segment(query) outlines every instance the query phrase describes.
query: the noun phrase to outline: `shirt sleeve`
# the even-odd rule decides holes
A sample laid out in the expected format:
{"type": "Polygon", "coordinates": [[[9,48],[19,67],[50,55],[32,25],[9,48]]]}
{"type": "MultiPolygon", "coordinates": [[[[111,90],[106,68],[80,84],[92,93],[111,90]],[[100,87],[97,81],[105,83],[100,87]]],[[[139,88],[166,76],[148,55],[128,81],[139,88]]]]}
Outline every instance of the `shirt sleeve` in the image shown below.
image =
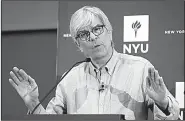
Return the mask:
{"type": "MultiPolygon", "coordinates": [[[[54,109],[55,106],[59,107],[60,108],[61,108],[63,114],[66,114],[67,112],[66,99],[65,97],[66,95],[63,87],[65,86],[62,86],[62,83],[59,83],[56,89],[55,97],[52,98],[48,104],[45,110],[43,107],[44,106],[37,106],[39,107],[35,110],[34,114],[57,114],[54,109]]],[[[31,114],[31,111],[28,110],[27,114],[31,114]]]]}
{"type": "Polygon", "coordinates": [[[178,102],[176,100],[168,90],[166,87],[167,94],[168,95],[166,95],[169,101],[169,103],[167,109],[169,111],[169,115],[166,115],[156,104],[146,93],[146,78],[148,75],[148,70],[150,67],[154,67],[148,60],[146,64],[145,64],[143,76],[143,87],[145,95],[145,101],[147,105],[153,112],[154,120],[177,120],[179,115],[180,110],[179,107],[178,102]]]}
{"type": "Polygon", "coordinates": [[[65,90],[63,84],[64,83],[59,83],[56,89],[55,97],[52,98],[48,104],[46,108],[46,112],[49,114],[56,114],[56,113],[53,108],[56,106],[62,109],[63,114],[66,114],[67,112],[67,106],[66,95],[65,90]]]}

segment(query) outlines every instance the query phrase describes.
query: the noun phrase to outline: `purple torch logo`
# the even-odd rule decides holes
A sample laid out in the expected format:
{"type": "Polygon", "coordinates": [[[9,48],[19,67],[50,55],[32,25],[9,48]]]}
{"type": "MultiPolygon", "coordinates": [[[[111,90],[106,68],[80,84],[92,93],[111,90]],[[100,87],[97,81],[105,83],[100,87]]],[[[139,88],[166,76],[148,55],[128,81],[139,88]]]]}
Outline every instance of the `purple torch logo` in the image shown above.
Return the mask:
{"type": "Polygon", "coordinates": [[[132,29],[134,29],[135,33],[135,37],[136,39],[138,29],[141,27],[141,26],[140,22],[137,21],[132,24],[132,29]]]}

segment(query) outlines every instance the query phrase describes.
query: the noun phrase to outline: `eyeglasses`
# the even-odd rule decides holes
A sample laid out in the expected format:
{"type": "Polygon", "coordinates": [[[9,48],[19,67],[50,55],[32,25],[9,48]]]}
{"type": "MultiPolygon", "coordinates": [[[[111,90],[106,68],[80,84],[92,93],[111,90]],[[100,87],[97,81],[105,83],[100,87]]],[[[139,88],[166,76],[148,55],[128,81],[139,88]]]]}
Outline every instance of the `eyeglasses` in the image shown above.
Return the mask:
{"type": "Polygon", "coordinates": [[[96,36],[97,36],[101,35],[104,31],[103,27],[105,27],[105,25],[98,25],[94,27],[90,30],[92,31],[88,31],[86,30],[77,32],[77,36],[74,38],[77,40],[83,41],[90,42],[90,32],[91,32],[96,36]]]}

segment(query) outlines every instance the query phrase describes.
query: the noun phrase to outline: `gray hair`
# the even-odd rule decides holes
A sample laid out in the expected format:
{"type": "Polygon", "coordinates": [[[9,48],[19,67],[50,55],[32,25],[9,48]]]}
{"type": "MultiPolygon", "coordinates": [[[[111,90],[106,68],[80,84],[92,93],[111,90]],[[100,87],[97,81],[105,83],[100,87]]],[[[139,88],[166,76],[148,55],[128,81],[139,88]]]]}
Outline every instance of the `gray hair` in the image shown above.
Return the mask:
{"type": "Polygon", "coordinates": [[[77,32],[81,29],[90,25],[91,25],[92,21],[95,16],[99,18],[102,23],[103,24],[105,25],[108,30],[108,31],[112,31],[112,27],[107,17],[103,12],[103,11],[96,7],[89,6],[85,6],[81,8],[74,13],[71,18],[70,25],[70,32],[72,37],[74,41],[76,41],[75,39],[77,32]]]}

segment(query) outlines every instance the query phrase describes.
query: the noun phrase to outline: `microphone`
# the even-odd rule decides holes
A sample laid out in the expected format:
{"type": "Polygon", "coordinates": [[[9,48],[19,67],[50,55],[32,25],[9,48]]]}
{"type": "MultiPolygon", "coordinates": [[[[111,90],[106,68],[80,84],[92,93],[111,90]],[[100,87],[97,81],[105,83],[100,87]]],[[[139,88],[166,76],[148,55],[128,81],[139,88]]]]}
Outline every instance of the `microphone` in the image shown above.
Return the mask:
{"type": "MultiPolygon", "coordinates": [[[[98,89],[99,92],[104,91],[107,87],[108,86],[103,83],[105,82],[101,82],[101,83],[99,87],[99,91],[98,89]]],[[[108,71],[108,68],[106,66],[105,68],[106,71],[109,75],[108,71]]]]}
{"type": "Polygon", "coordinates": [[[37,104],[31,113],[32,115],[38,107],[49,95],[57,86],[62,80],[71,70],[72,68],[80,64],[81,63],[85,62],[89,62],[92,60],[89,58],[84,59],[86,60],[80,61],[76,63],[63,75],[59,81],[57,81],[57,82],[53,87],[41,100],[39,104],[37,104]]]}
{"type": "Polygon", "coordinates": [[[99,93],[100,92],[105,90],[105,86],[104,82],[101,82],[99,89],[99,93]]]}
{"type": "MultiPolygon", "coordinates": [[[[107,87],[106,83],[105,85],[104,82],[101,82],[101,83],[98,90],[99,92],[104,91],[107,87]]],[[[108,69],[109,68],[105,67],[106,72],[110,75],[108,71],[108,69]]],[[[96,71],[95,70],[95,72],[96,72],[96,71]]]]}

